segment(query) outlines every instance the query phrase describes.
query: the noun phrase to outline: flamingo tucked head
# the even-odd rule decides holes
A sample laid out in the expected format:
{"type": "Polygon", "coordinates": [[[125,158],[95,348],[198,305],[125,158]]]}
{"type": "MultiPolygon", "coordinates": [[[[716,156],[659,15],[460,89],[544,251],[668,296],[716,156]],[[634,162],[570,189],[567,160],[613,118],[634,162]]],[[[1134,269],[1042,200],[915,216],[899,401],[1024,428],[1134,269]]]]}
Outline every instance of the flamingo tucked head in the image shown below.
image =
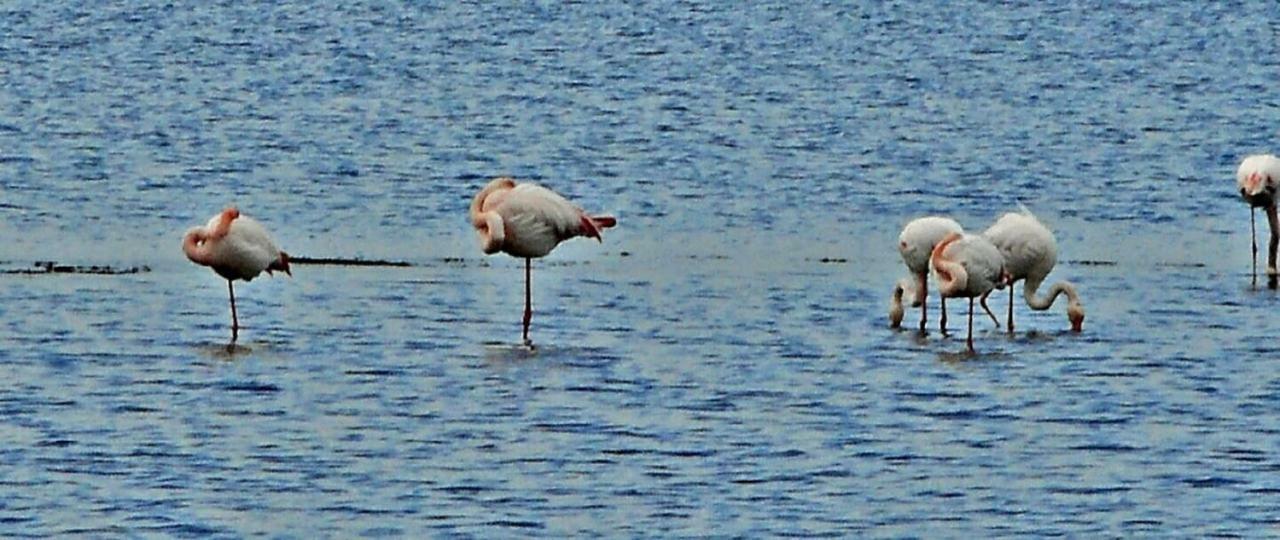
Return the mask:
{"type": "Polygon", "coordinates": [[[473,198],[469,211],[469,217],[480,238],[482,251],[487,254],[495,253],[501,250],[506,239],[505,225],[502,216],[496,211],[496,207],[504,200],[508,192],[515,188],[516,182],[510,177],[499,177],[486,184],[473,198]]]}

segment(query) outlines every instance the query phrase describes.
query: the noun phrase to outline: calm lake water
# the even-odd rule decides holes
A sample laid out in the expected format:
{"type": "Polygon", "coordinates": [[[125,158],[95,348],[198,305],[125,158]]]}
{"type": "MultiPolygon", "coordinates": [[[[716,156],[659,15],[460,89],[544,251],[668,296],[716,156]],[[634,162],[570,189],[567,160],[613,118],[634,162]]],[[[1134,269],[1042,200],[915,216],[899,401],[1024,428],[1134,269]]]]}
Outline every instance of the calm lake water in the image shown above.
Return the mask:
{"type": "MultiPolygon", "coordinates": [[[[17,0],[0,7],[0,268],[21,270],[36,260],[149,267],[129,276],[0,274],[0,532],[6,536],[673,537],[1267,536],[1280,534],[1279,294],[1249,287],[1248,210],[1234,193],[1234,168],[1245,154],[1277,151],[1279,31],[1274,3],[1086,2],[990,4],[930,1],[888,4],[640,2],[631,5],[360,2],[341,7],[297,3],[155,2],[60,3],[17,0]],[[964,337],[888,330],[885,313],[892,284],[906,273],[894,246],[900,226],[920,214],[947,213],[977,231],[1023,203],[1056,230],[1061,256],[1052,278],[1076,282],[1088,309],[1084,334],[1069,334],[1063,304],[1045,313],[1018,307],[1019,333],[1010,337],[978,319],[977,355],[964,354],[964,337]],[[499,173],[542,182],[589,209],[619,216],[602,244],[576,239],[534,265],[534,353],[519,348],[522,262],[480,254],[465,214],[472,193],[499,173]],[[408,268],[295,267],[293,278],[263,278],[237,287],[244,349],[229,355],[226,288],[215,274],[182,258],[180,235],[230,203],[263,222],[294,256],[386,258],[413,263],[408,268]]],[[[963,302],[951,303],[952,329],[963,329],[963,302]]]]}

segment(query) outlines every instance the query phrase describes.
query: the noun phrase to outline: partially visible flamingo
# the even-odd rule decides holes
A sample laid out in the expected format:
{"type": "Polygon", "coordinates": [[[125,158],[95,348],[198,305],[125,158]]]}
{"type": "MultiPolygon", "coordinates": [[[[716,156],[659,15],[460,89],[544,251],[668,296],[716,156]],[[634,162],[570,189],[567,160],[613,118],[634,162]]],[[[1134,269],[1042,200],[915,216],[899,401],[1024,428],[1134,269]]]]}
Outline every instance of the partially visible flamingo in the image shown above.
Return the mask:
{"type": "Polygon", "coordinates": [[[1255,209],[1262,206],[1266,210],[1271,233],[1270,239],[1267,272],[1273,289],[1277,274],[1277,248],[1280,243],[1280,219],[1277,215],[1277,190],[1280,186],[1280,160],[1272,154],[1247,156],[1241,163],[1236,173],[1238,189],[1242,197],[1251,207],[1251,242],[1253,262],[1253,282],[1256,287],[1257,280],[1257,244],[1256,240],[1255,209]]]}
{"type": "Polygon", "coordinates": [[[227,280],[232,314],[232,346],[237,341],[239,327],[236,311],[233,281],[239,279],[250,281],[264,271],[270,275],[274,271],[282,271],[291,276],[288,255],[278,249],[263,226],[248,216],[242,216],[236,207],[228,207],[211,219],[205,227],[193,227],[185,233],[182,246],[184,252],[189,259],[198,264],[211,267],[217,274],[227,280]]]}
{"type": "Polygon", "coordinates": [[[500,177],[491,181],[474,196],[469,213],[471,222],[479,234],[482,251],[486,254],[502,252],[525,259],[525,310],[523,320],[523,341],[526,346],[533,346],[528,335],[532,315],[531,302],[531,259],[547,255],[562,241],[579,236],[594,238],[602,242],[600,229],[616,226],[616,218],[609,216],[592,216],[553,191],[533,183],[518,183],[510,177],[500,177]]]}
{"type": "Polygon", "coordinates": [[[1000,250],[982,236],[951,232],[934,247],[930,259],[930,264],[937,279],[942,297],[969,297],[969,325],[967,343],[969,351],[973,353],[973,313],[974,299],[988,293],[994,288],[1003,286],[1007,278],[1000,250]]]}
{"type": "Polygon", "coordinates": [[[1007,323],[1007,329],[1011,334],[1014,330],[1013,313],[1014,293],[1012,283],[1019,280],[1024,280],[1023,296],[1028,306],[1035,310],[1048,310],[1060,294],[1066,294],[1068,300],[1067,315],[1073,332],[1081,332],[1085,313],[1074,285],[1065,281],[1056,282],[1044,297],[1036,297],[1037,289],[1056,265],[1057,253],[1056,241],[1051,231],[1024,209],[1024,213],[1006,213],[982,234],[1000,250],[1008,276],[1010,295],[1007,323]]]}
{"type": "MultiPolygon", "coordinates": [[[[910,221],[900,233],[898,248],[903,261],[914,278],[914,285],[910,279],[903,279],[896,283],[891,298],[889,315],[891,328],[899,328],[904,315],[903,298],[909,291],[914,293],[911,302],[912,307],[921,307],[920,331],[925,332],[927,320],[927,278],[929,271],[931,254],[938,242],[951,233],[964,233],[961,225],[952,219],[938,216],[927,216],[910,221]]],[[[947,315],[944,295],[941,299],[940,331],[946,332],[947,315]]],[[[998,322],[994,315],[987,311],[992,320],[998,322]]]]}

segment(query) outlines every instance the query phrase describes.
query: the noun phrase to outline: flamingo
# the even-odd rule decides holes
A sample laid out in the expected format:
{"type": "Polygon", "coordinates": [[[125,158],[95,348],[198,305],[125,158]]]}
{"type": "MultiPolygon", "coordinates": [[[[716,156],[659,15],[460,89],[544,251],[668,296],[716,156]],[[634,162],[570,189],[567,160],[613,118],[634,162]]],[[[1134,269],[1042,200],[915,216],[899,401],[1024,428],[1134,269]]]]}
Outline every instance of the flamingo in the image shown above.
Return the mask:
{"type": "Polygon", "coordinates": [[[236,311],[233,280],[240,279],[250,281],[264,271],[271,275],[273,271],[282,271],[291,276],[288,255],[278,249],[263,226],[248,216],[242,216],[237,208],[229,207],[210,219],[206,227],[193,227],[185,233],[182,246],[184,253],[192,262],[210,267],[220,276],[227,279],[232,318],[232,346],[238,338],[238,320],[236,311]]]}
{"type": "Polygon", "coordinates": [[[616,218],[609,216],[592,216],[560,195],[535,183],[518,183],[510,177],[500,177],[491,181],[474,196],[469,212],[470,220],[479,235],[482,251],[486,254],[494,254],[500,251],[525,260],[525,307],[522,336],[525,347],[533,347],[529,337],[529,328],[532,316],[531,299],[531,259],[546,256],[561,242],[579,236],[601,240],[600,229],[616,226],[616,218]]]}
{"type": "MultiPolygon", "coordinates": [[[[927,216],[910,221],[900,233],[898,246],[901,257],[914,278],[914,282],[905,278],[896,282],[891,299],[889,315],[891,328],[899,328],[904,315],[903,298],[908,292],[915,291],[910,305],[921,307],[920,331],[924,333],[927,321],[927,277],[929,270],[931,253],[938,242],[951,233],[964,233],[961,225],[952,219],[938,216],[927,216]]],[[[941,297],[941,306],[940,330],[945,333],[947,317],[945,302],[946,297],[941,297]]],[[[993,321],[998,322],[994,314],[987,310],[993,321]]]]}
{"type": "Polygon", "coordinates": [[[939,291],[942,297],[969,297],[969,323],[967,343],[969,351],[973,353],[973,313],[974,299],[990,292],[993,288],[1002,287],[1008,277],[1003,267],[1003,258],[998,248],[983,236],[950,232],[933,249],[930,259],[930,264],[939,283],[939,291]]]}
{"type": "Polygon", "coordinates": [[[1280,185],[1280,159],[1271,154],[1247,156],[1241,163],[1236,174],[1239,191],[1242,197],[1251,206],[1251,242],[1253,261],[1253,282],[1256,287],[1257,280],[1257,244],[1256,240],[1255,209],[1262,206],[1266,209],[1271,233],[1269,249],[1267,273],[1273,288],[1276,279],[1277,247],[1280,243],[1280,220],[1277,216],[1277,189],[1280,185]]]}
{"type": "MultiPolygon", "coordinates": [[[[1074,285],[1066,281],[1060,281],[1054,284],[1045,296],[1039,298],[1035,293],[1056,264],[1057,254],[1056,241],[1051,231],[1024,208],[1022,213],[1007,212],[982,234],[1000,250],[1009,279],[1010,297],[1006,328],[1011,334],[1014,330],[1013,312],[1014,294],[1012,283],[1024,279],[1023,295],[1026,302],[1033,310],[1048,310],[1060,294],[1065,294],[1068,300],[1067,315],[1073,332],[1081,332],[1085,313],[1074,285]]],[[[986,298],[985,294],[981,300],[985,304],[986,298]]]]}

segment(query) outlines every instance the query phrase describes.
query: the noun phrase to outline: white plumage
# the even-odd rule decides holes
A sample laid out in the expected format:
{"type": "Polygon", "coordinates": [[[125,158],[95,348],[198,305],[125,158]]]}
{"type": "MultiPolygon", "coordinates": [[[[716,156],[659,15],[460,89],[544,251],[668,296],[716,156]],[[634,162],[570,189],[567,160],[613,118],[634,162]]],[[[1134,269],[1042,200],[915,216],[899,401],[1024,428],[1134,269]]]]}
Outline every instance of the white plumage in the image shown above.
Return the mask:
{"type": "Polygon", "coordinates": [[[205,227],[193,227],[186,232],[183,241],[183,251],[191,261],[211,268],[219,275],[227,280],[232,314],[232,344],[238,337],[238,318],[236,312],[233,281],[239,279],[250,281],[264,271],[270,273],[277,270],[291,275],[288,256],[277,247],[264,227],[254,219],[241,215],[237,208],[231,207],[212,217],[205,227]]]}
{"type": "Polygon", "coordinates": [[[930,261],[935,277],[939,283],[939,291],[944,298],[953,297],[969,298],[969,320],[968,347],[972,352],[973,309],[974,299],[987,293],[994,288],[1003,286],[1006,276],[1003,265],[1003,258],[998,248],[982,236],[957,233],[952,232],[934,247],[930,261]]]}
{"type": "Polygon", "coordinates": [[[592,216],[553,191],[533,183],[518,183],[510,178],[498,178],[491,181],[474,196],[469,212],[470,219],[479,236],[482,251],[487,254],[502,252],[526,259],[525,291],[526,295],[526,306],[523,324],[523,338],[526,345],[531,344],[527,334],[532,313],[530,283],[531,259],[546,256],[562,241],[578,236],[584,236],[601,240],[600,229],[616,226],[616,219],[608,216],[592,216]]]}
{"type": "Polygon", "coordinates": [[[1004,269],[1008,273],[1010,288],[1010,301],[1007,320],[1007,328],[1011,333],[1014,329],[1013,314],[1013,295],[1012,282],[1024,280],[1023,295],[1028,306],[1035,310],[1048,310],[1060,294],[1066,294],[1068,299],[1067,315],[1073,331],[1080,331],[1084,317],[1084,310],[1074,285],[1065,281],[1056,282],[1044,297],[1036,297],[1037,290],[1056,265],[1057,255],[1056,241],[1051,231],[1029,213],[1011,213],[1004,215],[983,233],[984,237],[998,248],[1003,258],[1004,269]]]}
{"type": "Polygon", "coordinates": [[[1249,156],[1243,159],[1237,170],[1237,187],[1241,196],[1251,206],[1251,236],[1253,279],[1255,286],[1257,279],[1257,261],[1256,222],[1254,209],[1261,207],[1266,211],[1271,232],[1268,254],[1267,272],[1271,287],[1275,287],[1277,271],[1277,249],[1280,244],[1280,219],[1277,215],[1277,190],[1280,186],[1280,159],[1271,154],[1249,156]]]}
{"type": "MultiPolygon", "coordinates": [[[[903,317],[902,299],[906,295],[911,295],[911,305],[921,307],[920,331],[924,332],[927,321],[927,278],[929,270],[929,260],[935,245],[950,233],[964,233],[960,224],[949,218],[934,216],[927,216],[910,221],[900,233],[898,247],[902,259],[914,279],[914,285],[909,279],[900,280],[895,286],[891,301],[889,316],[891,327],[898,328],[903,317]]],[[[945,299],[942,299],[940,328],[945,332],[946,318],[945,299]]]]}

